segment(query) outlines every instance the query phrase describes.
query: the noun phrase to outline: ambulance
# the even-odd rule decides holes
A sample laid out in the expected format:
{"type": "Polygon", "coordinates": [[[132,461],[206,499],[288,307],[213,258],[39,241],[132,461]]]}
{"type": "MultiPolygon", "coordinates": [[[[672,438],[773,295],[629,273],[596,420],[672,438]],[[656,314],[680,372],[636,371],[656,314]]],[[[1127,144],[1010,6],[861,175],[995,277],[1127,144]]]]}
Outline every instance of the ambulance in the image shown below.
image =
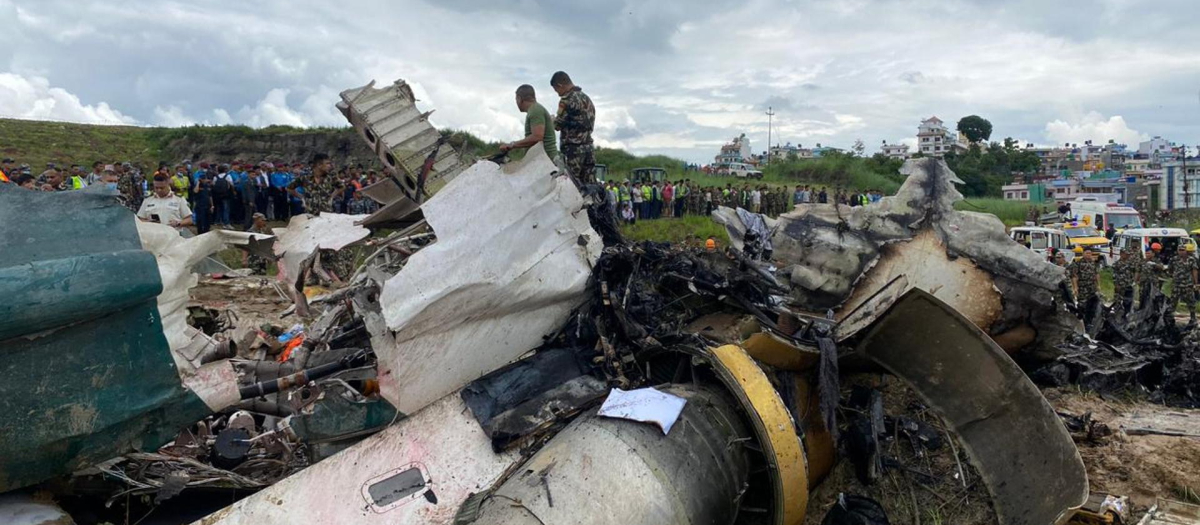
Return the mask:
{"type": "Polygon", "coordinates": [[[1133,208],[1110,202],[1101,202],[1093,200],[1077,200],[1070,202],[1074,220],[1082,224],[1089,225],[1102,232],[1106,230],[1110,224],[1117,230],[1143,227],[1139,212],[1133,208]]]}

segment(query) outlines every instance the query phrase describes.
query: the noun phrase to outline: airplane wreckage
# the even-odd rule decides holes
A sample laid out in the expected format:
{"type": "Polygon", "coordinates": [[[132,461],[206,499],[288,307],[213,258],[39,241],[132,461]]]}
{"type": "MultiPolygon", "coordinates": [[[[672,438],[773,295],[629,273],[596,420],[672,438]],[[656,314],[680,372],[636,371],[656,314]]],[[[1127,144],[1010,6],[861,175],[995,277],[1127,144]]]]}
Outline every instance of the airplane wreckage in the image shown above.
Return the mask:
{"type": "Polygon", "coordinates": [[[199,520],[205,525],[309,523],[369,524],[682,523],[797,524],[819,508],[867,517],[883,510],[855,496],[810,503],[810,494],[839,460],[853,460],[867,481],[882,476],[881,440],[903,433],[927,444],[942,437],[908,418],[885,416],[876,391],[844,399],[840,377],[845,369],[873,370],[897,377],[940,417],[1002,525],[1069,522],[1090,501],[1086,472],[1067,427],[1013,359],[1051,361],[1082,328],[1055,297],[1065,273],[1008,239],[995,216],[955,210],[957,177],[938,159],[909,160],[900,192],[869,206],[802,205],[777,220],[723,207],[713,215],[731,231],[728,251],[709,251],[622,240],[600,191],[576,185],[536,146],[515,162],[474,161],[450,145],[417,108],[409,86],[401,81],[380,90],[370,85],[344,92],[339,107],[393,176],[363,191],[383,206],[370,216],[299,216],[270,236],[221,231],[182,240],[171,227],[137,221],[107,193],[86,191],[49,194],[0,186],[0,214],[22,217],[28,228],[1,231],[0,272],[8,301],[0,309],[0,404],[8,418],[0,434],[0,505],[54,506],[18,497],[34,488],[68,494],[103,481],[121,486],[111,497],[151,496],[158,502],[215,486],[255,492],[199,520]],[[198,262],[230,245],[277,259],[279,288],[293,303],[290,313],[308,324],[301,338],[269,333],[250,325],[205,332],[186,306],[198,262]],[[309,298],[304,284],[327,273],[321,258],[355,244],[373,251],[336,290],[309,298]]]}

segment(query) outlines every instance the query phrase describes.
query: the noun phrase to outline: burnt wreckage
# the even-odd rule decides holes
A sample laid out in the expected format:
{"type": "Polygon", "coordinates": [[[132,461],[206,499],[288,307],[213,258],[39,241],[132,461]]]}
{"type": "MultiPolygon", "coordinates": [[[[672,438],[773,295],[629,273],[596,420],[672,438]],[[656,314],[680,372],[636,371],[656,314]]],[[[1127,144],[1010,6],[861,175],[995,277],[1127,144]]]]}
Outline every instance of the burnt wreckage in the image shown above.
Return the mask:
{"type": "MultiPolygon", "coordinates": [[[[0,256],[15,298],[38,291],[1,318],[5,378],[25,377],[0,386],[0,404],[21,415],[20,426],[0,429],[0,491],[117,480],[127,493],[165,500],[218,485],[258,491],[200,520],[211,524],[314,523],[801,523],[810,512],[809,495],[842,456],[855,462],[868,482],[899,463],[879,453],[879,439],[901,433],[931,449],[944,438],[910,418],[884,416],[877,397],[865,392],[843,400],[842,369],[883,370],[899,378],[942,418],[990,495],[996,521],[1005,524],[1065,523],[1088,498],[1087,475],[1066,427],[1010,355],[1032,362],[1079,359],[1070,348],[1080,327],[1056,297],[1064,273],[1009,240],[995,217],[954,210],[956,177],[940,160],[922,159],[905,163],[906,182],[898,194],[866,207],[802,206],[777,220],[721,207],[713,216],[730,230],[731,249],[711,252],[661,244],[624,242],[596,188],[579,188],[536,146],[515,163],[474,162],[430,125],[401,80],[381,90],[370,85],[344,92],[339,107],[393,175],[363,191],[384,206],[371,216],[301,216],[271,236],[208,234],[180,243],[164,229],[135,223],[107,194],[81,192],[35,198],[70,200],[101,215],[109,234],[71,247],[51,230],[7,241],[20,248],[0,256]],[[239,325],[223,331],[188,322],[186,300],[196,262],[227,244],[271,253],[279,262],[278,285],[306,326],[302,343],[282,344],[286,336],[239,325]],[[322,255],[356,248],[363,262],[335,290],[309,297],[305,283],[329,278],[322,255]],[[97,386],[63,390],[45,398],[34,387],[72,382],[97,386]],[[134,263],[140,270],[106,288],[102,278],[134,263]],[[38,370],[39,355],[61,353],[64,365],[38,370]],[[73,300],[65,318],[35,305],[73,300]],[[104,362],[88,369],[102,346],[104,362]],[[77,265],[80,256],[101,264],[77,265]]],[[[45,206],[20,190],[0,186],[0,209],[36,215],[45,206]]],[[[830,512],[846,514],[873,503],[848,495],[830,512]]]]}

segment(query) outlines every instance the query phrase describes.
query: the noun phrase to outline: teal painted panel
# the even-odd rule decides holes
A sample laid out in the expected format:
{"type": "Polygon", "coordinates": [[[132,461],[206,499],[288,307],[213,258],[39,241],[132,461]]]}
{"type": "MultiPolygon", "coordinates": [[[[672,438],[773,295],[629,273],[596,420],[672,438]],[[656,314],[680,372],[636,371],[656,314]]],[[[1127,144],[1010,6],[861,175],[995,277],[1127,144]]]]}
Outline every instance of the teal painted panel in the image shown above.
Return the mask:
{"type": "Polygon", "coordinates": [[[0,492],[33,484],[133,450],[153,450],[170,440],[177,431],[209,414],[199,397],[182,387],[169,350],[155,301],[163,286],[153,256],[141,248],[132,214],[110,196],[82,191],[43,194],[0,183],[0,247],[0,367],[0,469],[0,492]]]}
{"type": "Polygon", "coordinates": [[[358,402],[349,400],[340,395],[339,386],[330,386],[323,398],[313,404],[311,413],[295,414],[289,424],[301,441],[310,442],[320,442],[341,439],[381,429],[397,419],[397,410],[382,397],[358,402]]]}

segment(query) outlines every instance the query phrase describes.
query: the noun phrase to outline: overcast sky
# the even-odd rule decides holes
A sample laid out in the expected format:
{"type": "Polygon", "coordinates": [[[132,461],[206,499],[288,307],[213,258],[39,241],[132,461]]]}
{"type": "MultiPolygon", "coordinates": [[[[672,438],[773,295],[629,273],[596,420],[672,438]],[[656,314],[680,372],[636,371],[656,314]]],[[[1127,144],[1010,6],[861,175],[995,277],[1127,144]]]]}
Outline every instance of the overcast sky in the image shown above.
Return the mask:
{"type": "Polygon", "coordinates": [[[552,112],[557,99],[547,83],[554,70],[566,70],[597,104],[596,142],[641,153],[663,153],[709,163],[722,142],[744,132],[758,151],[766,148],[768,105],[774,108],[773,141],[850,147],[860,137],[873,152],[882,140],[912,143],[920,120],[934,114],[952,125],[963,116],[977,113],[994,123],[993,141],[1008,136],[1040,144],[1116,139],[1131,144],[1157,134],[1194,145],[1200,138],[1200,29],[1194,24],[1195,0],[1066,0],[970,1],[829,0],[787,2],[704,0],[676,1],[502,0],[378,1],[258,0],[254,1],[0,0],[0,117],[173,126],[198,123],[345,125],[335,106],[339,91],[368,83],[407,79],[438,126],[466,129],[486,139],[518,139],[523,121],[512,100],[515,86],[529,82],[552,112]]]}

